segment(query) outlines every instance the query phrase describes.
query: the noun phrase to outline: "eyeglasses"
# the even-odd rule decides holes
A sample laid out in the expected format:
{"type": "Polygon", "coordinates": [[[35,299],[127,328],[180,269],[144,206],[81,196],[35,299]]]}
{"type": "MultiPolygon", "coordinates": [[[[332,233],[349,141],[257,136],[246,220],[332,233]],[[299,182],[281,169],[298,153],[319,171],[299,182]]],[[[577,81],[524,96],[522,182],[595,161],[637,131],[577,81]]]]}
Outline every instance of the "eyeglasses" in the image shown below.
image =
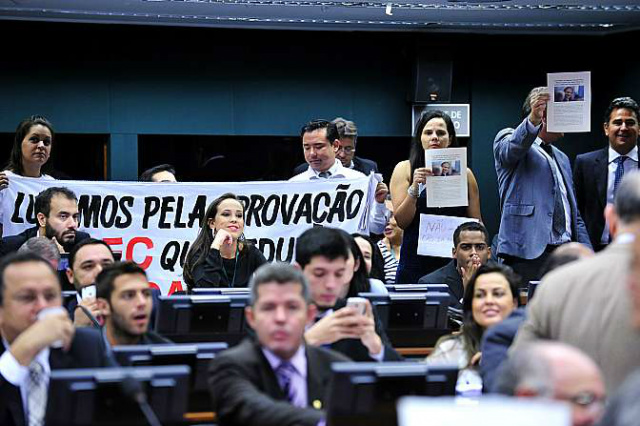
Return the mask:
{"type": "Polygon", "coordinates": [[[587,391],[583,391],[576,394],[572,396],[568,396],[559,398],[567,401],[571,403],[584,409],[600,409],[603,407],[604,401],[603,399],[592,392],[587,391]]]}
{"type": "Polygon", "coordinates": [[[341,151],[348,155],[349,155],[355,152],[355,147],[349,146],[345,146],[347,147],[340,146],[337,152],[341,152],[341,151]]]}

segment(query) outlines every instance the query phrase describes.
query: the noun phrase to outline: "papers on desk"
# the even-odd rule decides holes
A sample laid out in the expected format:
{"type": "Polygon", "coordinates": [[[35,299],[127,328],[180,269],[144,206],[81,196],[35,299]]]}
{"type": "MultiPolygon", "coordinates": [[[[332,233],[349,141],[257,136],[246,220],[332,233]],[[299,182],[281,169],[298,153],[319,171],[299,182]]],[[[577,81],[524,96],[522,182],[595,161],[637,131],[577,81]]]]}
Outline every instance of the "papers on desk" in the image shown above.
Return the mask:
{"type": "Polygon", "coordinates": [[[550,99],[547,106],[547,129],[551,132],[578,133],[578,132],[590,132],[591,104],[591,86],[590,81],[591,77],[590,72],[577,72],[573,73],[553,73],[547,74],[547,86],[549,90],[550,99]]]}
{"type": "Polygon", "coordinates": [[[420,218],[419,237],[417,254],[425,256],[431,256],[452,258],[453,234],[456,228],[462,224],[470,221],[479,222],[474,218],[421,214],[420,218]]]}
{"type": "Polygon", "coordinates": [[[571,422],[570,405],[566,403],[546,399],[526,398],[515,398],[492,396],[486,396],[476,400],[448,397],[433,398],[427,397],[405,397],[400,399],[398,403],[398,426],[423,426],[427,424],[435,426],[458,426],[462,425],[485,426],[491,426],[507,424],[511,426],[569,426],[571,422]]]}
{"type": "Polygon", "coordinates": [[[433,176],[427,176],[426,182],[427,198],[427,207],[445,207],[468,206],[467,163],[466,148],[448,148],[444,149],[431,149],[425,150],[425,154],[426,168],[432,170],[433,176]]]}

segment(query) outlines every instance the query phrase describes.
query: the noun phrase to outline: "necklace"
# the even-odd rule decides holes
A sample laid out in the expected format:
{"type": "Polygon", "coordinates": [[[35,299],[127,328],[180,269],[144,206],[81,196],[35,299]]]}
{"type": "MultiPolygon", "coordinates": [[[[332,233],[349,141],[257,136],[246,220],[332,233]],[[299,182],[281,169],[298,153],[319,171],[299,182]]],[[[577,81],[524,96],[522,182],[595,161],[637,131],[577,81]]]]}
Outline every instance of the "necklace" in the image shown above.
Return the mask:
{"type": "Polygon", "coordinates": [[[234,264],[234,270],[233,275],[231,280],[229,280],[224,263],[223,261],[222,270],[222,271],[226,279],[230,284],[230,287],[234,287],[236,273],[237,269],[238,259],[239,249],[237,245],[236,247],[235,259],[234,264]]]}

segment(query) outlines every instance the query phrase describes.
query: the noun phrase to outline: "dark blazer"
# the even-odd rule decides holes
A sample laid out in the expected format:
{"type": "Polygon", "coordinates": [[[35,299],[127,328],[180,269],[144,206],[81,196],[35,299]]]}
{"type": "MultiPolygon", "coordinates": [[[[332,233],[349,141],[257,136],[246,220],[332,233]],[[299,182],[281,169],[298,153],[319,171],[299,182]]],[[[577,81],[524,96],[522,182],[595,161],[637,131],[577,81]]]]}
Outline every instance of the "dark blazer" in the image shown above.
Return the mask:
{"type": "MultiPolygon", "coordinates": [[[[110,350],[105,344],[100,332],[94,329],[86,328],[76,329],[70,349],[67,353],[60,349],[51,349],[49,359],[51,370],[78,368],[114,367],[118,365],[113,358],[110,350]]],[[[20,389],[7,382],[4,377],[0,374],[0,425],[7,426],[24,426],[26,422],[21,398],[20,389]]],[[[4,353],[5,347],[0,342],[0,356],[4,353]]]]}
{"type": "MultiPolygon", "coordinates": [[[[375,161],[355,156],[354,156],[353,160],[354,165],[353,169],[361,172],[365,174],[365,175],[369,175],[371,171],[378,174],[378,167],[375,161]]],[[[309,167],[307,163],[304,163],[299,165],[295,168],[292,176],[295,176],[306,171],[309,167]]]]}
{"type": "MultiPolygon", "coordinates": [[[[375,360],[369,356],[369,352],[359,339],[342,339],[331,344],[330,348],[335,351],[343,354],[354,361],[363,362],[375,362],[375,360]]],[[[384,349],[384,354],[383,361],[399,361],[404,359],[393,348],[385,331],[384,327],[377,314],[376,307],[372,305],[375,323],[375,330],[381,339],[384,349]]],[[[338,299],[334,307],[334,311],[346,306],[346,301],[343,299],[338,299]]]]}
{"type": "Polygon", "coordinates": [[[448,306],[458,309],[462,309],[462,305],[460,301],[463,297],[464,293],[464,289],[461,277],[457,270],[455,260],[451,260],[448,264],[422,277],[418,281],[419,284],[445,284],[449,287],[450,301],[450,305],[448,306]]]}
{"type": "Polygon", "coordinates": [[[287,402],[286,397],[279,385],[275,373],[262,352],[260,345],[253,339],[247,337],[238,345],[223,352],[212,360],[209,370],[209,387],[213,401],[213,409],[217,414],[220,426],[287,426],[300,425],[317,426],[318,422],[326,416],[322,409],[328,399],[329,385],[331,374],[330,366],[332,362],[349,361],[346,357],[325,349],[306,345],[307,367],[307,383],[309,408],[301,408],[293,406],[287,402]]]}
{"type": "Polygon", "coordinates": [[[605,224],[604,211],[607,201],[608,167],[608,147],[599,150],[577,155],[574,165],[573,175],[577,204],[581,215],[585,223],[586,227],[591,243],[594,248],[601,246],[601,239],[605,224]]]}
{"type": "MultiPolygon", "coordinates": [[[[15,252],[30,238],[37,236],[38,226],[34,226],[18,234],[10,236],[3,237],[0,246],[0,257],[10,253],[15,252]]],[[[70,251],[74,245],[83,240],[90,237],[88,233],[77,230],[76,235],[75,243],[69,247],[65,247],[66,251],[70,251]]]]}
{"type": "Polygon", "coordinates": [[[480,370],[483,380],[483,384],[484,392],[492,392],[499,372],[499,368],[508,355],[508,351],[512,344],[519,328],[526,318],[526,313],[525,308],[518,308],[511,313],[506,319],[490,328],[484,333],[481,345],[481,349],[482,357],[480,363],[480,370]]]}

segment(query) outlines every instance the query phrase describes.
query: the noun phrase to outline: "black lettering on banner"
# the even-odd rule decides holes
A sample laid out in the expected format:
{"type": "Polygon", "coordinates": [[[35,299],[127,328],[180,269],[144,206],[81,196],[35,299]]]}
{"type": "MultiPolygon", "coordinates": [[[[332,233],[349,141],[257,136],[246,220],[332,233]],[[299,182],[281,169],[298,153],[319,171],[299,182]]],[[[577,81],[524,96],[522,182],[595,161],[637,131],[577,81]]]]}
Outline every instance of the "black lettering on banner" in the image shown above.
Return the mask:
{"type": "Polygon", "coordinates": [[[328,208],[331,198],[329,194],[324,192],[317,195],[314,200],[313,215],[313,219],[314,223],[324,222],[328,214],[325,210],[320,217],[318,214],[320,210],[319,205],[321,200],[324,199],[324,206],[328,208]]]}
{"type": "Polygon", "coordinates": [[[116,219],[115,224],[116,228],[120,229],[124,229],[132,225],[132,215],[130,209],[134,204],[134,198],[131,196],[123,196],[119,201],[120,210],[121,210],[124,217],[124,221],[120,214],[116,219]]]}
{"type": "Polygon", "coordinates": [[[32,224],[36,224],[37,222],[36,214],[35,209],[35,201],[36,195],[32,194],[29,194],[29,201],[26,212],[25,217],[28,223],[32,224]]]}
{"type": "Polygon", "coordinates": [[[24,219],[21,218],[19,214],[20,212],[20,207],[25,198],[25,194],[21,192],[18,192],[14,204],[14,210],[11,218],[11,222],[16,223],[24,223],[24,219]]]}
{"type": "Polygon", "coordinates": [[[364,192],[361,190],[354,190],[349,196],[347,200],[347,205],[346,209],[347,213],[347,219],[352,219],[356,217],[361,205],[364,198],[364,192]],[[356,196],[358,197],[356,205],[354,207],[354,199],[356,196]]]}
{"type": "Polygon", "coordinates": [[[311,194],[304,194],[297,208],[295,217],[293,221],[294,224],[298,224],[303,215],[307,224],[312,224],[312,217],[311,194]]]}
{"type": "Polygon", "coordinates": [[[259,249],[263,254],[267,260],[267,261],[272,262],[275,256],[275,244],[271,239],[264,238],[259,239],[257,244],[259,249]],[[267,246],[269,248],[267,253],[266,249],[267,246]]]}
{"type": "Polygon", "coordinates": [[[340,184],[336,189],[336,197],[329,211],[327,222],[332,224],[336,215],[338,216],[338,222],[343,222],[345,218],[345,203],[347,196],[347,191],[351,184],[340,184]]]}
{"type": "Polygon", "coordinates": [[[202,220],[204,219],[206,210],[206,203],[207,199],[205,195],[199,195],[196,200],[195,204],[190,214],[189,213],[189,218],[188,227],[192,228],[196,220],[198,220],[198,227],[202,227],[202,220]]]}
{"type": "Polygon", "coordinates": [[[261,217],[263,222],[265,226],[272,226],[276,221],[280,205],[280,197],[274,194],[267,198],[263,209],[261,217]],[[268,211],[272,208],[271,212],[268,211]]]}
{"type": "Polygon", "coordinates": [[[296,240],[294,236],[287,239],[281,237],[275,241],[268,238],[261,238],[257,240],[249,240],[252,241],[256,241],[255,244],[263,254],[268,261],[271,262],[275,260],[281,262],[291,262],[294,256],[295,244],[296,240]],[[286,255],[285,252],[285,240],[289,240],[286,248],[286,255]]]}
{"type": "Polygon", "coordinates": [[[291,262],[294,254],[295,244],[296,239],[294,237],[290,237],[288,243],[288,248],[286,256],[283,256],[283,248],[285,240],[284,238],[278,238],[277,248],[276,253],[276,260],[280,262],[291,262]]]}
{"type": "Polygon", "coordinates": [[[118,202],[115,196],[111,195],[107,195],[104,199],[100,213],[100,217],[101,227],[106,228],[111,228],[115,221],[118,210],[118,202]],[[107,214],[110,213],[110,215],[107,214]]]}
{"type": "Polygon", "coordinates": [[[281,209],[282,221],[284,225],[289,225],[291,221],[293,214],[295,204],[299,197],[299,194],[295,193],[292,198],[291,203],[287,204],[288,198],[288,194],[283,194],[282,198],[281,209]]]}
{"type": "Polygon", "coordinates": [[[174,268],[180,257],[180,253],[181,249],[180,245],[178,241],[171,241],[166,244],[162,252],[160,261],[161,267],[165,270],[174,271],[174,268]]]}
{"type": "Polygon", "coordinates": [[[171,196],[167,196],[162,198],[162,203],[160,212],[160,216],[158,224],[158,228],[163,229],[168,229],[172,226],[166,222],[166,218],[167,214],[174,211],[172,204],[175,203],[175,197],[171,196]]]}
{"type": "Polygon", "coordinates": [[[247,226],[251,226],[252,220],[255,220],[255,226],[259,227],[263,226],[260,220],[260,212],[264,205],[265,200],[263,196],[259,194],[252,194],[250,200],[251,198],[250,206],[245,216],[246,216],[245,222],[247,226]]]}
{"type": "Polygon", "coordinates": [[[150,217],[156,214],[160,208],[160,198],[153,196],[145,197],[145,203],[143,219],[142,224],[142,229],[148,229],[149,225],[149,221],[150,217]]]}
{"type": "Polygon", "coordinates": [[[184,197],[180,195],[177,199],[177,203],[176,212],[174,223],[174,228],[181,229],[187,228],[186,227],[186,223],[182,222],[181,219],[183,208],[184,201],[184,197]]]}
{"type": "Polygon", "coordinates": [[[180,258],[180,266],[183,267],[186,259],[186,256],[189,250],[190,246],[190,241],[185,241],[183,245],[182,252],[180,258]]]}
{"type": "Polygon", "coordinates": [[[100,195],[95,195],[91,196],[84,194],[79,197],[78,206],[79,212],[84,228],[98,228],[99,224],[100,214],[102,199],[100,195]]]}

